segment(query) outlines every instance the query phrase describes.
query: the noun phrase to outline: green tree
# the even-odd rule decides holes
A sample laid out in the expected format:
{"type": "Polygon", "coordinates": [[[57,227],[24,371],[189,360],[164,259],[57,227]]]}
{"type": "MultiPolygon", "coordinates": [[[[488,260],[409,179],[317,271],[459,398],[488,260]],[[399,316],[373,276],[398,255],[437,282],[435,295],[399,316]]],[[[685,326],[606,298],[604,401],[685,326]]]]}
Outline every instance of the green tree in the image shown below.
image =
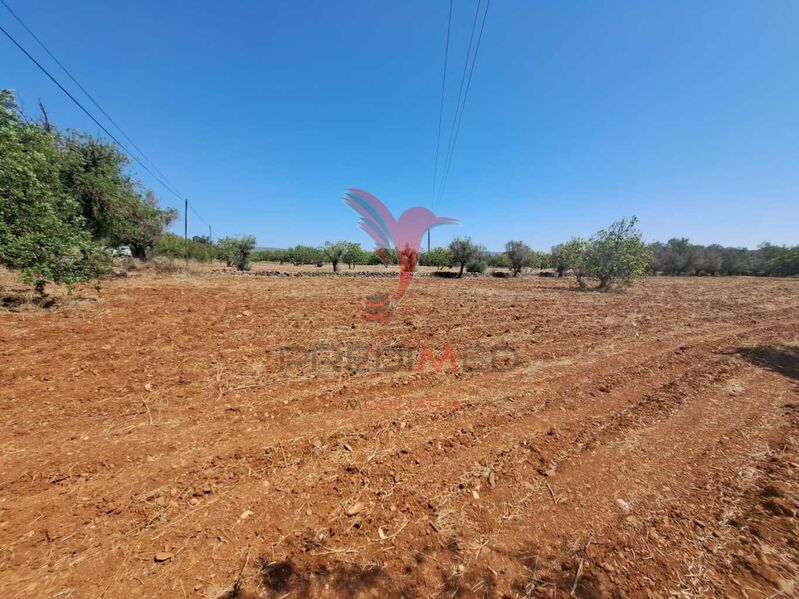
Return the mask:
{"type": "Polygon", "coordinates": [[[316,264],[320,264],[324,262],[325,258],[324,253],[318,248],[309,246],[297,245],[287,250],[287,259],[295,265],[316,264]]]}
{"type": "Polygon", "coordinates": [[[568,268],[566,260],[566,256],[564,252],[564,244],[557,244],[552,246],[550,254],[551,256],[550,260],[559,277],[561,279],[568,268]]]}
{"type": "Polygon", "coordinates": [[[470,237],[454,238],[449,245],[449,250],[452,256],[453,263],[459,265],[460,269],[457,276],[461,279],[465,266],[471,262],[478,261],[481,257],[481,247],[473,242],[470,237]]]}
{"type": "Polygon", "coordinates": [[[217,244],[219,251],[220,257],[230,265],[235,265],[238,271],[245,271],[250,269],[250,260],[256,241],[254,236],[247,235],[240,237],[226,237],[219,240],[217,244]]]}
{"type": "Polygon", "coordinates": [[[425,266],[431,266],[438,269],[451,267],[453,263],[453,258],[451,253],[448,248],[442,247],[435,247],[428,252],[424,253],[420,259],[420,263],[425,266]]]}
{"type": "Polygon", "coordinates": [[[645,276],[651,261],[651,253],[649,248],[642,240],[640,232],[636,229],[637,219],[634,215],[631,219],[623,218],[613,223],[608,228],[598,231],[588,244],[586,258],[586,270],[588,275],[599,279],[598,289],[607,290],[614,286],[620,287],[629,286],[637,278],[645,276]]]}
{"type": "Polygon", "coordinates": [[[588,241],[578,237],[573,237],[570,241],[559,246],[556,259],[562,264],[564,272],[571,272],[576,278],[577,285],[580,289],[584,289],[586,285],[585,277],[587,276],[588,266],[587,253],[589,245],[588,241]]]}
{"type": "MultiPolygon", "coordinates": [[[[765,273],[771,276],[792,276],[799,275],[799,246],[789,247],[781,247],[776,250],[771,252],[769,260],[765,264],[765,273]]],[[[773,248],[776,246],[769,246],[773,248]]]]}
{"type": "Polygon", "coordinates": [[[530,247],[521,241],[510,241],[506,243],[505,252],[508,258],[509,268],[515,278],[522,272],[523,268],[531,266],[533,261],[533,253],[530,247]]]}
{"type": "Polygon", "coordinates": [[[326,241],[322,249],[325,257],[332,265],[333,269],[333,272],[337,272],[338,263],[342,260],[342,257],[347,249],[349,242],[341,241],[333,243],[333,242],[326,241]]]}
{"type": "Polygon", "coordinates": [[[73,131],[63,140],[64,154],[61,172],[62,181],[79,203],[84,217],[94,240],[101,244],[115,247],[125,245],[129,246],[134,257],[146,259],[166,228],[177,216],[177,211],[173,209],[162,210],[151,191],[140,192],[139,185],[125,172],[131,161],[116,145],[83,133],[73,131]]]}
{"type": "MultiPolygon", "coordinates": [[[[166,232],[158,238],[152,253],[156,256],[165,257],[175,259],[183,259],[186,251],[186,245],[184,237],[171,232],[166,232]]],[[[188,258],[201,262],[206,262],[214,258],[217,252],[217,248],[212,244],[205,243],[204,241],[198,241],[196,236],[188,241],[188,258]]]]}
{"type": "Polygon", "coordinates": [[[341,257],[342,261],[346,263],[351,270],[355,264],[367,264],[369,260],[368,252],[364,251],[359,243],[349,242],[341,242],[346,245],[341,257]]]}
{"type": "Polygon", "coordinates": [[[0,91],[0,263],[10,268],[20,270],[25,280],[34,286],[39,294],[44,294],[46,282],[71,283],[86,280],[106,270],[110,264],[110,257],[93,241],[79,202],[64,184],[61,175],[65,157],[57,133],[48,131],[39,125],[26,122],[11,93],[7,91],[0,91]]]}

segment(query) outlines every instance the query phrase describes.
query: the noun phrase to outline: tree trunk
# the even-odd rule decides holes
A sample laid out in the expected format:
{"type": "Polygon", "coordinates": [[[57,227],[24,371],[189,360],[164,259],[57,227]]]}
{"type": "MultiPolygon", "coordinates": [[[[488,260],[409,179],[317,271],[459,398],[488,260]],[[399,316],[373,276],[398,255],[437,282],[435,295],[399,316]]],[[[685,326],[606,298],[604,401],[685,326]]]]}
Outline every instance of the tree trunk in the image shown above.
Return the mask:
{"type": "Polygon", "coordinates": [[[338,262],[335,260],[333,260],[332,263],[333,268],[333,272],[337,272],[337,266],[338,262]]]}
{"type": "Polygon", "coordinates": [[[457,278],[462,278],[463,273],[465,264],[463,263],[461,263],[460,265],[460,269],[457,278]]]}

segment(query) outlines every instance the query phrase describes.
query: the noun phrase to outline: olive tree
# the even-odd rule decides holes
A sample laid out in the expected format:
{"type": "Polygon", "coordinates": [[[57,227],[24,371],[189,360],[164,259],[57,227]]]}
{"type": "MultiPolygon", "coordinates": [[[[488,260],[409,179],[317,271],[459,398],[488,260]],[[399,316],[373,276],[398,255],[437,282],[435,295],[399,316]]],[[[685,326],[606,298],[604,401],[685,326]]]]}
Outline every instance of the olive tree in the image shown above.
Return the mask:
{"type": "Polygon", "coordinates": [[[580,289],[584,289],[586,286],[585,278],[588,270],[587,259],[588,241],[578,237],[574,237],[568,242],[560,245],[558,249],[558,256],[563,268],[563,272],[571,272],[576,278],[577,284],[580,289]]]}
{"type": "Polygon", "coordinates": [[[453,263],[459,265],[460,269],[458,274],[458,278],[462,277],[464,269],[468,263],[477,261],[481,257],[482,251],[481,247],[473,242],[470,237],[454,238],[449,245],[449,250],[452,256],[453,263]]]}
{"type": "Polygon", "coordinates": [[[521,241],[510,241],[506,243],[505,250],[509,264],[509,268],[515,277],[521,273],[523,268],[532,266],[533,258],[533,253],[530,247],[521,241]]]}
{"type": "Polygon", "coordinates": [[[453,259],[452,254],[448,248],[440,247],[436,247],[421,255],[420,264],[427,266],[432,266],[438,269],[451,267],[453,263],[453,259]]]}
{"type": "Polygon", "coordinates": [[[227,237],[220,239],[217,243],[220,257],[230,265],[235,265],[238,271],[245,271],[250,269],[250,260],[256,241],[254,236],[247,235],[240,237],[227,237]]]}
{"type": "Polygon", "coordinates": [[[326,259],[331,262],[333,268],[333,272],[337,272],[338,265],[348,248],[348,242],[343,241],[335,242],[335,243],[327,241],[322,249],[323,252],[326,259]]]}
{"type": "Polygon", "coordinates": [[[586,254],[586,273],[599,280],[598,289],[607,290],[614,286],[619,287],[629,286],[637,278],[645,276],[651,261],[651,251],[643,241],[640,232],[636,229],[637,219],[634,215],[631,219],[623,218],[611,224],[608,228],[598,231],[588,244],[586,254]]]}

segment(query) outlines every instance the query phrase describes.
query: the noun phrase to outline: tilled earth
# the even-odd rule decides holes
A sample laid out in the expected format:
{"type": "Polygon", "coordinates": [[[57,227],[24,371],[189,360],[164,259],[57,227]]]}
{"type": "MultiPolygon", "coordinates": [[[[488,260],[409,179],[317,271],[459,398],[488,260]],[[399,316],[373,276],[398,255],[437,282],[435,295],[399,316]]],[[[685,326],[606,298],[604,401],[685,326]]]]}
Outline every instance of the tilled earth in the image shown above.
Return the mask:
{"type": "Polygon", "coordinates": [[[362,297],[392,290],[394,280],[321,277],[146,276],[108,282],[99,294],[88,288],[81,299],[49,310],[0,312],[0,457],[0,593],[5,597],[300,597],[747,596],[799,596],[799,280],[738,278],[656,278],[621,293],[576,292],[557,278],[417,280],[390,325],[364,322],[359,315],[362,297]]]}

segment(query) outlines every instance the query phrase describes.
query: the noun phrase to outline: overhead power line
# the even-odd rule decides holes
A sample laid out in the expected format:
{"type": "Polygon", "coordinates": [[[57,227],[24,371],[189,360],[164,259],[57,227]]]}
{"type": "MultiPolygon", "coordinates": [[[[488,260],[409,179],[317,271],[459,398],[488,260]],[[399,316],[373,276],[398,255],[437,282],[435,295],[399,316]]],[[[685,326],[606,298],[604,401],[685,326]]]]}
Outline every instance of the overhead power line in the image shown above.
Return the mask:
{"type": "Polygon", "coordinates": [[[22,52],[75,104],[111,139],[129,156],[166,189],[180,199],[184,198],[167,183],[163,179],[159,177],[145,164],[134,154],[129,150],[72,95],[54,76],[31,55],[10,33],[0,26],[0,31],[22,52]]]}
{"type": "Polygon", "coordinates": [[[436,191],[438,180],[438,171],[440,147],[443,113],[448,56],[452,17],[453,0],[450,0],[449,7],[448,22],[445,47],[441,92],[437,139],[433,185],[433,192],[432,203],[435,205],[436,191]]]}
{"type": "Polygon", "coordinates": [[[67,68],[49,49],[41,40],[11,8],[4,0],[0,0],[2,4],[14,18],[31,36],[47,54],[64,72],[69,78],[85,95],[104,116],[139,153],[168,184],[176,189],[176,188],[169,179],[158,167],[102,107],[77,79],[72,74],[67,68]]]}
{"type": "Polygon", "coordinates": [[[442,179],[437,198],[440,201],[445,189],[464,112],[480,46],[487,16],[490,6],[491,0],[487,0],[473,56],[471,58],[471,63],[469,67],[469,61],[472,43],[479,14],[481,0],[478,0],[465,64],[459,91],[459,95],[450,136],[450,142],[444,164],[442,179]],[[466,86],[461,99],[461,92],[466,79],[466,86]]]}
{"type": "Polygon", "coordinates": [[[191,202],[189,202],[188,205],[189,208],[195,216],[207,226],[211,226],[209,222],[204,219],[196,210],[193,206],[191,202]]]}

